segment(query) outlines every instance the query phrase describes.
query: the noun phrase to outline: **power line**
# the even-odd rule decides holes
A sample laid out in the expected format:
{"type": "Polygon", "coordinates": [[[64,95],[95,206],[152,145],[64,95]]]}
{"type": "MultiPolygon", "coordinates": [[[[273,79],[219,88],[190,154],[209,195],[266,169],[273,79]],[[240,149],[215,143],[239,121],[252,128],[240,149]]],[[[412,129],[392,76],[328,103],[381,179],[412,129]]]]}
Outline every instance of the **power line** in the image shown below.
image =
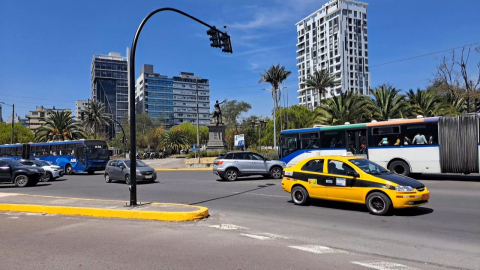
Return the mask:
{"type": "Polygon", "coordinates": [[[467,44],[460,46],[444,50],[420,55],[402,59],[392,61],[374,65],[370,65],[370,68],[384,65],[410,60],[423,57],[432,55],[436,54],[453,50],[469,46],[480,44],[480,42],[476,42],[478,43],[467,44]]]}

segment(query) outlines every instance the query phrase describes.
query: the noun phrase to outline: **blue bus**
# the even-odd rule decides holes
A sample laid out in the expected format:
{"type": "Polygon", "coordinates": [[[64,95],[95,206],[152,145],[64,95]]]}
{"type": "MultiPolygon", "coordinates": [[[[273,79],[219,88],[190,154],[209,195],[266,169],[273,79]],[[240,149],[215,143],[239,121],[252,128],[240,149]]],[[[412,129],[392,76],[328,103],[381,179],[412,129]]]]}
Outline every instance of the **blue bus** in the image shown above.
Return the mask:
{"type": "Polygon", "coordinates": [[[65,174],[69,175],[75,173],[87,172],[88,174],[92,174],[96,171],[100,171],[104,170],[109,159],[109,154],[107,142],[100,140],[73,140],[71,141],[57,141],[41,143],[14,144],[0,145],[0,157],[5,157],[15,159],[34,159],[48,161],[54,165],[61,166],[64,170],[65,174]]]}
{"type": "Polygon", "coordinates": [[[307,157],[333,155],[342,155],[349,152],[357,156],[365,157],[399,174],[408,175],[412,173],[480,173],[480,113],[462,116],[448,117],[434,117],[410,119],[394,119],[387,121],[353,124],[349,124],[334,126],[320,126],[312,128],[289,130],[282,131],[280,135],[280,160],[285,162],[289,168],[307,157]]]}

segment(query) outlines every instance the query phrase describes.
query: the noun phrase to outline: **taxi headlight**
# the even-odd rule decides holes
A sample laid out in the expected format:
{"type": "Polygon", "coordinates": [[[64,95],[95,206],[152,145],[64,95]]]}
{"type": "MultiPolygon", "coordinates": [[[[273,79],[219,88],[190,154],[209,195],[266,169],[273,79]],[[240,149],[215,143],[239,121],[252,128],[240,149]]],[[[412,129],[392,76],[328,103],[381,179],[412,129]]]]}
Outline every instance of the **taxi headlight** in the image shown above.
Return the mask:
{"type": "Polygon", "coordinates": [[[395,189],[397,191],[414,191],[414,189],[410,186],[396,186],[395,189]]]}

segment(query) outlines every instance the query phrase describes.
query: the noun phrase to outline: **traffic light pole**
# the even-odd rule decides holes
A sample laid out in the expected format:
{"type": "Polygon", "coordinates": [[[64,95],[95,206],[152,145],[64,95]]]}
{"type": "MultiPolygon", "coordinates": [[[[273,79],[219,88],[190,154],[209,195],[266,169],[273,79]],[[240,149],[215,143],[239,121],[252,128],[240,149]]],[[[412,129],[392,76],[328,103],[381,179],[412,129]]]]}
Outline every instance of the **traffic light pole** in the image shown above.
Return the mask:
{"type": "Polygon", "coordinates": [[[219,46],[211,46],[216,47],[224,46],[223,52],[232,52],[232,49],[229,35],[202,21],[188,14],[177,9],[167,7],[158,9],[153,11],[145,17],[137,29],[132,44],[128,62],[129,66],[129,103],[130,125],[130,139],[131,143],[130,150],[130,183],[131,181],[130,190],[130,206],[137,206],[136,181],[136,134],[135,91],[135,58],[138,39],[145,24],[151,17],[157,13],[164,11],[173,11],[189,18],[205,26],[212,30],[221,35],[222,44],[219,46]]]}

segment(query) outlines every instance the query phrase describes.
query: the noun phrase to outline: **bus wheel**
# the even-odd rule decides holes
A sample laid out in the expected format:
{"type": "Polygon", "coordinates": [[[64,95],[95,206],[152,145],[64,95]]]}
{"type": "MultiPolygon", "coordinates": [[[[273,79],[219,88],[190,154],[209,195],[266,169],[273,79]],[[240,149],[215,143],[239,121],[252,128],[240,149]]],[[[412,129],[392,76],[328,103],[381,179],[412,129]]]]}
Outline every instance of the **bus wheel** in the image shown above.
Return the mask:
{"type": "Polygon", "coordinates": [[[389,170],[397,174],[398,174],[406,176],[410,175],[410,168],[408,164],[400,160],[395,160],[397,161],[393,161],[389,166],[389,170]]]}
{"type": "Polygon", "coordinates": [[[65,167],[65,174],[70,175],[72,175],[73,172],[72,167],[70,164],[67,164],[65,167]]]}

